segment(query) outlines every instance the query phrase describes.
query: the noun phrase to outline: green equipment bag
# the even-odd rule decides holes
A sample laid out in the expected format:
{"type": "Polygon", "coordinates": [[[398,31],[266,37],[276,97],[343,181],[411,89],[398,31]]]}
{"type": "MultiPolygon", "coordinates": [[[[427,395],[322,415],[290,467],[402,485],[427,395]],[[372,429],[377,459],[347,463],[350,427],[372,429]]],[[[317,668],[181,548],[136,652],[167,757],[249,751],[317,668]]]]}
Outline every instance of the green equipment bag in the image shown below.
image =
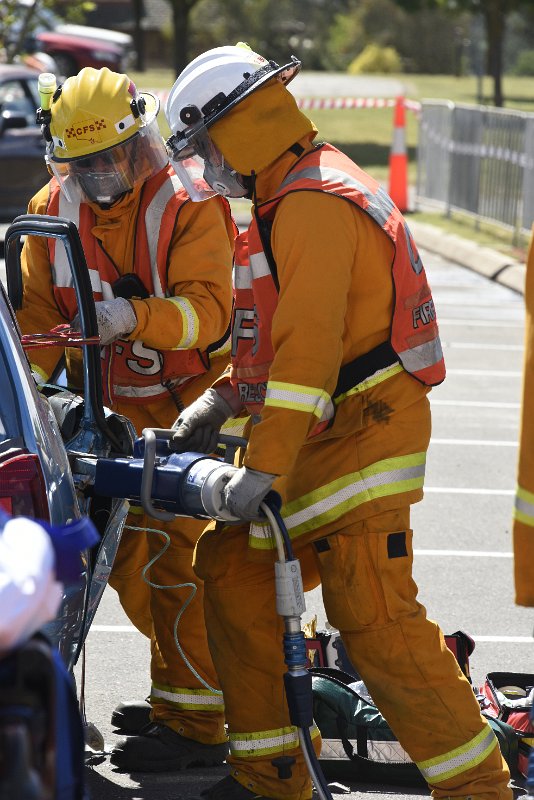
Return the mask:
{"type": "MultiPolygon", "coordinates": [[[[322,748],[318,761],[327,780],[356,781],[367,783],[381,782],[394,785],[413,786],[426,786],[426,782],[416,765],[401,746],[385,719],[371,699],[363,682],[340,670],[332,668],[311,668],[314,715],[314,719],[322,737],[322,748]]],[[[503,722],[484,715],[497,737],[501,751],[512,773],[517,770],[518,736],[512,727],[503,722]]]]}
{"type": "Polygon", "coordinates": [[[363,683],[341,670],[330,668],[311,668],[314,715],[314,719],[322,737],[322,747],[319,762],[326,778],[330,780],[356,780],[369,783],[378,782],[413,786],[426,784],[419,770],[399,743],[382,715],[365,690],[363,683]]]}

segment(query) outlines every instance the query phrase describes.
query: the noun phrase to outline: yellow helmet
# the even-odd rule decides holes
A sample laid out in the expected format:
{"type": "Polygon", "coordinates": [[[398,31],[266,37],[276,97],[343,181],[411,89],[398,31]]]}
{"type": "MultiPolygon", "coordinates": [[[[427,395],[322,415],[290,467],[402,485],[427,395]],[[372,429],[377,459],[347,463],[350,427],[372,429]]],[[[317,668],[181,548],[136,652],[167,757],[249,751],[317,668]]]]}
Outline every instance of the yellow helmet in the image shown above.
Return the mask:
{"type": "Polygon", "coordinates": [[[81,199],[105,203],[113,202],[119,196],[162,169],[168,162],[168,156],[157,122],[160,101],[150,93],[139,93],[127,75],[113,72],[107,68],[97,69],[85,67],[75,76],[69,78],[54,92],[43,130],[47,143],[47,162],[69,200],[75,196],[75,190],[81,191],[81,199]]]}

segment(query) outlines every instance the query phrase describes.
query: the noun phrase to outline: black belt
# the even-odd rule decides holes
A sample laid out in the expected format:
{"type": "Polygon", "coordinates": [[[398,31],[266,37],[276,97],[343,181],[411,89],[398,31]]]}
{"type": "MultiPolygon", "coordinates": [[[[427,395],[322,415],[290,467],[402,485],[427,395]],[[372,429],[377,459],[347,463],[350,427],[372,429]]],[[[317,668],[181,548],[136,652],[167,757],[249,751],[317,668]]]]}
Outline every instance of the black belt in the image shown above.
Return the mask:
{"type": "Polygon", "coordinates": [[[339,373],[337,384],[332,396],[334,398],[339,396],[371,376],[379,370],[392,366],[399,361],[398,356],[393,349],[390,342],[384,342],[363,355],[342,366],[339,373]]]}

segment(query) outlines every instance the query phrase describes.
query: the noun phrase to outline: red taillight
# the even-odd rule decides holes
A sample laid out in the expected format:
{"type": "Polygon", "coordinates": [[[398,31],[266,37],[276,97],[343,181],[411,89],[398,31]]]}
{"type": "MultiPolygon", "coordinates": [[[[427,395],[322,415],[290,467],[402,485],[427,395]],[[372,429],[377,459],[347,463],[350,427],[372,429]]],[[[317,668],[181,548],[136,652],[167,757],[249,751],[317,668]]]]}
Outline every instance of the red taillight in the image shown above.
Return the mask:
{"type": "Polygon", "coordinates": [[[33,454],[20,454],[9,458],[0,463],[0,506],[14,516],[26,516],[40,519],[49,520],[49,512],[44,481],[38,456],[33,454]]]}

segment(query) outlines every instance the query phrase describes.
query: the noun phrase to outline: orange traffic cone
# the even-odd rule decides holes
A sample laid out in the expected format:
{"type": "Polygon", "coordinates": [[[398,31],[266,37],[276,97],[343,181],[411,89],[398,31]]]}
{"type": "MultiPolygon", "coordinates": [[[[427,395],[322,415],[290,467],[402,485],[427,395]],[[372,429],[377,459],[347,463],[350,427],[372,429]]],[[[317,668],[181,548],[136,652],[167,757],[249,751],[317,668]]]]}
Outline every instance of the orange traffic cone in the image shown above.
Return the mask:
{"type": "Polygon", "coordinates": [[[407,155],[405,139],[405,112],[404,97],[397,98],[394,110],[394,121],[393,140],[389,160],[389,195],[401,212],[405,212],[408,207],[407,170],[407,155]]]}

